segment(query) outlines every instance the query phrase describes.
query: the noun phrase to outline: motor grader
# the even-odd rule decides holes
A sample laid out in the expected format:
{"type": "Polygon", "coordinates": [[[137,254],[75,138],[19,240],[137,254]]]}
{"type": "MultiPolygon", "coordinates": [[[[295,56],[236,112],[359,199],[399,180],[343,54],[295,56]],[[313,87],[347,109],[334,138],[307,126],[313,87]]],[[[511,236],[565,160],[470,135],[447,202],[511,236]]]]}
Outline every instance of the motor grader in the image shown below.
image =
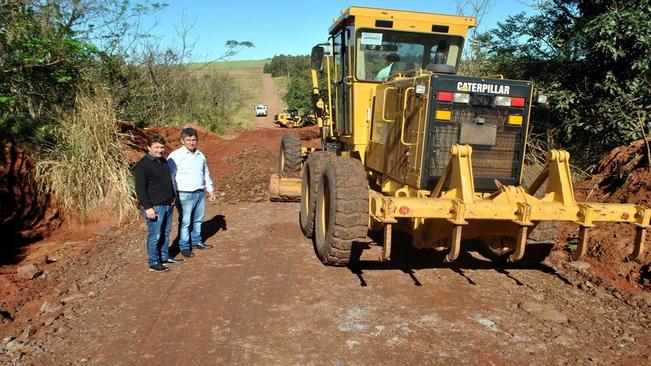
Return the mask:
{"type": "Polygon", "coordinates": [[[318,124],[321,131],[322,149],[314,151],[304,148],[296,134],[286,134],[281,140],[279,174],[272,177],[271,199],[282,200],[300,197],[299,222],[304,235],[313,239],[317,255],[324,264],[345,265],[350,260],[352,244],[365,241],[369,230],[383,230],[382,260],[390,259],[393,228],[409,233],[413,247],[432,248],[445,252],[445,261],[451,262],[458,258],[463,240],[476,239],[485,244],[494,259],[514,262],[523,258],[528,236],[542,221],[564,221],[579,224],[579,241],[571,259],[577,260],[586,252],[590,230],[597,223],[623,222],[633,224],[637,233],[630,258],[637,259],[642,255],[651,213],[650,209],[638,205],[576,202],[573,193],[568,152],[560,150],[550,150],[545,168],[528,188],[521,183],[534,90],[530,81],[456,75],[467,30],[475,25],[475,18],[350,6],[330,27],[328,42],[314,47],[311,55],[312,95],[318,124]],[[325,77],[324,89],[319,87],[319,76],[325,77]],[[300,178],[285,175],[301,170],[300,178]]]}
{"type": "Polygon", "coordinates": [[[278,114],[274,115],[274,123],[280,127],[287,128],[297,128],[309,126],[316,124],[316,118],[313,113],[308,113],[300,115],[297,109],[287,109],[289,110],[282,111],[278,114]]]}
{"type": "Polygon", "coordinates": [[[288,110],[284,110],[274,116],[274,123],[280,127],[289,128],[301,127],[301,118],[298,113],[298,109],[290,109],[288,110]]]}

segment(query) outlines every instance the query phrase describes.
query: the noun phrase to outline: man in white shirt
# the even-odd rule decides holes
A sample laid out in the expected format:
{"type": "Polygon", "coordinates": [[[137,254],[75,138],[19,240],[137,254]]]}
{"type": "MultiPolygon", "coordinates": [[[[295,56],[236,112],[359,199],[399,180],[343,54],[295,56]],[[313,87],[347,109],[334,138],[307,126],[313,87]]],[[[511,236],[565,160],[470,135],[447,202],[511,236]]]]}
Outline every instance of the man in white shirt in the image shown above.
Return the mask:
{"type": "Polygon", "coordinates": [[[375,78],[376,81],[386,81],[392,73],[395,73],[395,63],[400,61],[400,56],[395,53],[390,53],[386,58],[386,66],[379,70],[375,78]]]}
{"type": "Polygon", "coordinates": [[[182,255],[187,258],[194,257],[192,249],[208,249],[213,247],[202,242],[201,233],[201,225],[205,211],[205,193],[207,193],[211,202],[216,199],[213,190],[213,185],[206,162],[205,155],[197,149],[198,137],[197,131],[192,128],[184,128],[181,133],[181,138],[183,145],[168,156],[168,162],[177,197],[177,207],[179,211],[180,222],[179,229],[179,245],[182,255]]]}

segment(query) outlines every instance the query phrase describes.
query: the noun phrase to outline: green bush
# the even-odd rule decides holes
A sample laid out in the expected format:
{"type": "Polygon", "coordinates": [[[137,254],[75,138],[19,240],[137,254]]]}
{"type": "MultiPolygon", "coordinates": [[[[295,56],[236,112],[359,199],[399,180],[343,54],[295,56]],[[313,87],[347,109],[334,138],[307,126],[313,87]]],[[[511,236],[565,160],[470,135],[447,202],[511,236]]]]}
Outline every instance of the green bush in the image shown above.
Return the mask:
{"type": "Polygon", "coordinates": [[[571,150],[576,164],[586,167],[596,163],[604,153],[615,147],[643,137],[648,131],[645,121],[651,109],[651,2],[647,0],[602,1],[598,0],[560,0],[543,2],[540,14],[529,16],[522,14],[509,17],[495,29],[477,37],[478,47],[495,66],[496,71],[510,78],[534,80],[540,90],[549,96],[548,108],[535,112],[534,122],[538,128],[543,127],[548,129],[546,136],[553,137],[548,147],[558,146],[571,150]]]}
{"type": "Polygon", "coordinates": [[[311,94],[312,88],[309,64],[310,60],[309,56],[293,56],[279,55],[272,58],[270,63],[266,64],[263,71],[266,73],[271,73],[273,77],[284,76],[288,76],[287,91],[283,97],[288,109],[298,109],[304,112],[311,111],[312,107],[311,94]]]}

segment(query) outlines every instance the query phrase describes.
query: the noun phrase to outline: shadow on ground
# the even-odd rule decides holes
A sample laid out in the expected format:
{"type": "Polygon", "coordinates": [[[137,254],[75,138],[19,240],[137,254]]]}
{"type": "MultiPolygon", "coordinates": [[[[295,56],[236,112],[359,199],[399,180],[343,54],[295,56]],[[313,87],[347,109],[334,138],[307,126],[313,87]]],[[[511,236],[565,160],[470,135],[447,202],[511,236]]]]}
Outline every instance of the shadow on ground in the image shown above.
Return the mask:
{"type": "MultiPolygon", "coordinates": [[[[202,241],[205,242],[206,241],[220,231],[227,231],[227,225],[226,220],[224,215],[214,215],[211,219],[207,220],[202,223],[201,232],[202,241]]],[[[176,256],[180,252],[179,243],[180,237],[177,231],[177,235],[169,247],[169,252],[172,257],[176,256]]]]}
{"type": "MultiPolygon", "coordinates": [[[[410,245],[409,239],[401,235],[395,235],[393,241],[391,259],[387,261],[362,259],[362,251],[372,248],[370,244],[364,243],[353,243],[351,260],[347,268],[358,277],[361,286],[367,285],[363,276],[365,271],[388,270],[398,270],[410,276],[415,286],[422,286],[414,271],[424,269],[448,268],[466,279],[471,285],[475,285],[474,281],[466,275],[465,270],[492,270],[503,274],[517,282],[520,282],[509,274],[510,269],[527,269],[539,271],[555,275],[564,282],[568,283],[567,279],[561,276],[552,268],[542,263],[554,247],[553,243],[542,243],[528,244],[523,259],[516,263],[507,263],[503,261],[492,261],[482,256],[481,243],[474,241],[462,242],[462,250],[458,259],[452,263],[448,263],[444,260],[446,253],[430,249],[418,249],[410,245]]],[[[372,239],[376,242],[380,239],[371,234],[372,239]]]]}

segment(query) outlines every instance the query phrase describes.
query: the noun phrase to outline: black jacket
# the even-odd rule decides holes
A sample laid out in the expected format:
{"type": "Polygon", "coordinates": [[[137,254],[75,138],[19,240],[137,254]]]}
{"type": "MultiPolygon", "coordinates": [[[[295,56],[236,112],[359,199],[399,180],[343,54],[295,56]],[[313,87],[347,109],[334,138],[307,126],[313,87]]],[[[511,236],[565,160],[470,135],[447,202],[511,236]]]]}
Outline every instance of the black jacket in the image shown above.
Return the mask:
{"type": "Polygon", "coordinates": [[[145,210],[158,205],[170,205],[174,201],[175,195],[173,184],[167,162],[165,158],[157,159],[147,153],[136,165],[134,170],[136,195],[141,205],[145,210]]]}

